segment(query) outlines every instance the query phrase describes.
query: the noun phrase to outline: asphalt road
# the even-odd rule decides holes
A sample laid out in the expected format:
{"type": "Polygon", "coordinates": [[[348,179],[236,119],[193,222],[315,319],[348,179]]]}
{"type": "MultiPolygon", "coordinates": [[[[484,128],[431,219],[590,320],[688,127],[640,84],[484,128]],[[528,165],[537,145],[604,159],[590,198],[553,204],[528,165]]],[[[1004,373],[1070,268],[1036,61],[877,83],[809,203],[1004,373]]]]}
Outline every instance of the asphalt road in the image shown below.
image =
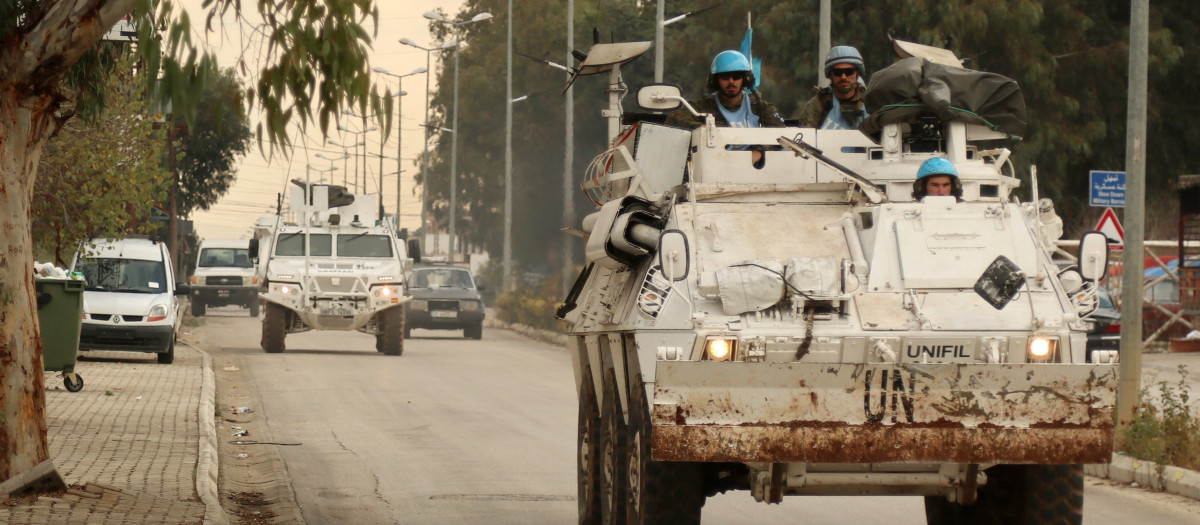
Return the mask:
{"type": "MultiPolygon", "coordinates": [[[[288,335],[286,353],[269,355],[258,348],[260,324],[240,308],[212,309],[199,328],[208,343],[240,358],[246,379],[253,382],[259,398],[254,410],[265,419],[272,440],[303,444],[279,448],[304,520],[311,525],[350,523],[463,524],[575,523],[575,438],[576,408],[570,358],[561,348],[527,340],[513,332],[485,329],[482,341],[464,340],[459,332],[416,330],[400,357],[385,356],[374,351],[374,337],[352,332],[315,332],[288,335]]],[[[915,525],[925,523],[921,499],[910,497],[789,497],[780,505],[757,504],[745,491],[709,498],[704,511],[704,524],[766,523],[915,525]]],[[[1088,478],[1084,524],[1111,525],[1200,523],[1200,502],[1088,478]]]]}

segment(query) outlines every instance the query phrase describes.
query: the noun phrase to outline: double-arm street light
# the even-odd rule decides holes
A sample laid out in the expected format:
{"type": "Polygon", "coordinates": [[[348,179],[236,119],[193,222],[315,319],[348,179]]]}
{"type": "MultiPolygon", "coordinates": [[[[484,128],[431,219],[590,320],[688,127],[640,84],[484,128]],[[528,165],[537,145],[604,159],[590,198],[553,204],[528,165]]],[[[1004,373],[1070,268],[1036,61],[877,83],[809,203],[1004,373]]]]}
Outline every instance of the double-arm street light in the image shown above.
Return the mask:
{"type": "Polygon", "coordinates": [[[311,165],[306,166],[313,171],[317,171],[321,174],[321,178],[318,183],[324,183],[324,173],[330,173],[330,183],[332,183],[333,176],[332,172],[338,169],[336,166],[331,166],[328,168],[323,169],[315,167],[311,165]]]}
{"type": "MultiPolygon", "coordinates": [[[[422,190],[420,219],[421,223],[419,228],[423,235],[426,231],[426,211],[428,204],[428,183],[427,174],[429,137],[430,129],[427,125],[423,124],[426,129],[424,133],[425,143],[422,154],[421,172],[422,180],[422,190]]],[[[426,48],[416,44],[412,39],[402,38],[399,43],[425,51],[427,55],[427,71],[431,66],[431,52],[447,50],[457,46],[457,41],[449,41],[437,47],[426,48]]],[[[429,120],[430,81],[432,75],[427,75],[427,81],[425,103],[425,123],[429,120]]]]}
{"type": "MultiPolygon", "coordinates": [[[[339,125],[338,130],[355,135],[364,135],[363,141],[359,142],[356,141],[356,146],[361,145],[364,147],[364,154],[365,152],[365,134],[369,132],[377,130],[376,126],[371,126],[361,131],[355,131],[339,125]]],[[[356,162],[354,187],[355,185],[355,192],[359,191],[359,182],[358,167],[356,162]]],[[[366,155],[363,155],[363,185],[365,188],[366,166],[366,155]]],[[[354,154],[358,156],[357,146],[354,154]]],[[[330,141],[332,143],[337,144],[336,142],[330,141]]]]}
{"type": "MultiPolygon", "coordinates": [[[[332,139],[331,138],[328,142],[343,149],[343,155],[340,157],[336,157],[328,160],[345,159],[343,169],[343,187],[350,188],[347,179],[349,173],[348,166],[349,159],[353,157],[348,151],[351,147],[355,149],[355,154],[357,154],[357,147],[364,144],[358,142],[351,144],[345,144],[332,139]]],[[[318,153],[318,157],[323,154],[318,153]]]]}
{"type": "MultiPolygon", "coordinates": [[[[401,137],[402,125],[402,99],[397,98],[397,123],[396,127],[397,133],[397,183],[396,212],[397,230],[399,230],[399,224],[401,209],[401,182],[402,178],[399,174],[403,172],[400,161],[402,145],[401,137]]],[[[394,74],[381,67],[374,67],[373,71],[387,76],[396,77],[398,84],[397,90],[400,98],[407,94],[402,87],[402,79],[405,77],[429,72],[427,67],[419,67],[406,74],[394,74]]]]}
{"type": "MultiPolygon", "coordinates": [[[[462,40],[462,28],[467,24],[484,21],[491,19],[492,15],[486,12],[477,14],[469,20],[458,22],[451,21],[439,13],[430,11],[423,14],[425,18],[453,26],[456,34],[455,59],[454,77],[452,129],[458,130],[457,119],[458,114],[459,70],[459,52],[462,40]]],[[[456,237],[456,194],[458,133],[453,133],[451,157],[449,226],[449,259],[452,263],[455,259],[456,237]]]]}

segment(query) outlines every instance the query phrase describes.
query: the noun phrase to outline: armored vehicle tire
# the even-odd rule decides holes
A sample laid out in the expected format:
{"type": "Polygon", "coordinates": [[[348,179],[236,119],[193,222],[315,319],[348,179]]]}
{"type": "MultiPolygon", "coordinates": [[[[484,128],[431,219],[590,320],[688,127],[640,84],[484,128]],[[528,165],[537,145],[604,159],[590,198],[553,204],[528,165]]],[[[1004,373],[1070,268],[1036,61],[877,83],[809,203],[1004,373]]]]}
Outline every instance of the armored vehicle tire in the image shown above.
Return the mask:
{"type": "Polygon", "coordinates": [[[584,369],[579,394],[577,448],[578,482],[578,502],[579,518],[578,522],[582,525],[597,525],[601,524],[600,499],[600,487],[601,479],[599,445],[601,441],[600,432],[601,419],[590,369],[584,369]]]}
{"type": "Polygon", "coordinates": [[[622,523],[625,512],[626,491],[628,486],[626,473],[628,448],[627,443],[628,432],[620,406],[616,382],[613,370],[609,369],[604,372],[604,397],[601,405],[600,452],[599,458],[600,474],[600,502],[601,522],[609,524],[622,523]]]}
{"type": "Polygon", "coordinates": [[[194,317],[201,317],[205,315],[206,307],[205,303],[197,298],[191,301],[191,312],[194,317]]]}
{"type": "Polygon", "coordinates": [[[480,340],[482,337],[482,321],[473,325],[464,328],[464,337],[469,339],[480,340]]]}
{"type": "Polygon", "coordinates": [[[260,313],[260,303],[257,299],[252,301],[249,305],[249,315],[252,317],[258,317],[260,313]]]}
{"type": "Polygon", "coordinates": [[[262,333],[261,346],[268,353],[280,353],[284,351],[285,347],[287,312],[283,306],[273,303],[266,303],[266,309],[262,325],[262,333]]]}
{"type": "Polygon", "coordinates": [[[1083,496],[1083,470],[1081,465],[1001,465],[987,469],[988,483],[979,489],[976,504],[962,505],[948,502],[942,497],[925,497],[927,521],[930,525],[974,524],[995,525],[1019,524],[1024,525],[1078,525],[1082,523],[1083,496]]]}
{"type": "Polygon", "coordinates": [[[156,354],[157,359],[157,363],[162,364],[172,364],[174,359],[174,341],[171,341],[167,347],[166,351],[162,352],[156,354]]]}
{"type": "Polygon", "coordinates": [[[405,327],[405,313],[403,307],[393,307],[378,313],[379,332],[376,343],[377,350],[387,355],[394,356],[402,355],[404,342],[403,334],[405,327]]]}
{"type": "Polygon", "coordinates": [[[642,381],[637,380],[630,387],[628,459],[627,477],[629,481],[626,503],[626,524],[631,525],[666,523],[677,524],[700,524],[705,497],[702,473],[699,464],[684,462],[660,462],[651,460],[651,429],[649,407],[642,381]]]}

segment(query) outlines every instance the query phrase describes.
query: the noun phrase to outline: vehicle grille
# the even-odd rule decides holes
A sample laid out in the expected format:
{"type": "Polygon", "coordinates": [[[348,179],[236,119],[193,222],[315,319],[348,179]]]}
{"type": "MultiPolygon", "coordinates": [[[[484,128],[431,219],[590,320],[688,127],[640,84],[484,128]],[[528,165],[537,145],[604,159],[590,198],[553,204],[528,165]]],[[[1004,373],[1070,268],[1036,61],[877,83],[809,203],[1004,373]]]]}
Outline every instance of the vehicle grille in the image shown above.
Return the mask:
{"type": "MultiPolygon", "coordinates": [[[[113,318],[113,314],[107,314],[91,313],[89,315],[92,320],[103,321],[109,321],[113,318]]],[[[121,320],[127,322],[139,322],[143,320],[145,316],[131,315],[121,316],[121,320]]]]}
{"type": "Polygon", "coordinates": [[[206,285],[233,285],[238,286],[242,285],[242,278],[239,276],[210,276],[206,278],[206,285]]]}
{"type": "Polygon", "coordinates": [[[353,292],[358,279],[354,277],[316,277],[314,280],[320,292],[325,293],[348,293],[353,292]],[[335,279],[338,281],[337,284],[333,284],[335,279]]]}
{"type": "Polygon", "coordinates": [[[456,311],[459,310],[459,300],[428,300],[428,306],[429,310],[452,310],[456,311]]]}

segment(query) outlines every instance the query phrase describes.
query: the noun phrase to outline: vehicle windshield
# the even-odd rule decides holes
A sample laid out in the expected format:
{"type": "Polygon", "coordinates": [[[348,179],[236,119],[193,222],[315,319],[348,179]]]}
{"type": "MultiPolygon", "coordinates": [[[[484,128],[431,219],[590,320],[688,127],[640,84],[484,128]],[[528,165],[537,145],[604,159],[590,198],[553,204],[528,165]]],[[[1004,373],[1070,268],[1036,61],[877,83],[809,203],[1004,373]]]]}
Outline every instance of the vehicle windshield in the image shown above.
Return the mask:
{"type": "Polygon", "coordinates": [[[357,234],[355,235],[338,235],[337,242],[337,252],[339,257],[375,257],[388,258],[393,257],[391,239],[385,235],[371,235],[357,234]]]}
{"type": "Polygon", "coordinates": [[[1115,310],[1116,308],[1115,304],[1110,294],[1107,290],[1103,288],[1099,288],[1098,291],[1099,304],[1099,308],[1111,309],[1115,310]]]}
{"type": "Polygon", "coordinates": [[[428,268],[424,269],[415,269],[413,275],[413,288],[435,288],[439,287],[462,288],[470,289],[475,288],[470,272],[462,269],[440,268],[428,268]]]}
{"type": "MultiPolygon", "coordinates": [[[[275,256],[305,256],[304,248],[305,233],[301,232],[281,234],[276,245],[275,256]]],[[[330,234],[310,234],[309,239],[311,250],[310,255],[316,257],[328,257],[332,255],[331,246],[332,239],[330,234]]]]}
{"type": "Polygon", "coordinates": [[[226,267],[249,268],[253,267],[249,255],[249,250],[246,248],[205,248],[201,250],[197,266],[200,267],[226,267]]]}
{"type": "Polygon", "coordinates": [[[164,263],[157,261],[105,258],[87,258],[80,261],[75,269],[84,275],[87,283],[86,291],[127,292],[159,294],[167,291],[164,263]]]}

